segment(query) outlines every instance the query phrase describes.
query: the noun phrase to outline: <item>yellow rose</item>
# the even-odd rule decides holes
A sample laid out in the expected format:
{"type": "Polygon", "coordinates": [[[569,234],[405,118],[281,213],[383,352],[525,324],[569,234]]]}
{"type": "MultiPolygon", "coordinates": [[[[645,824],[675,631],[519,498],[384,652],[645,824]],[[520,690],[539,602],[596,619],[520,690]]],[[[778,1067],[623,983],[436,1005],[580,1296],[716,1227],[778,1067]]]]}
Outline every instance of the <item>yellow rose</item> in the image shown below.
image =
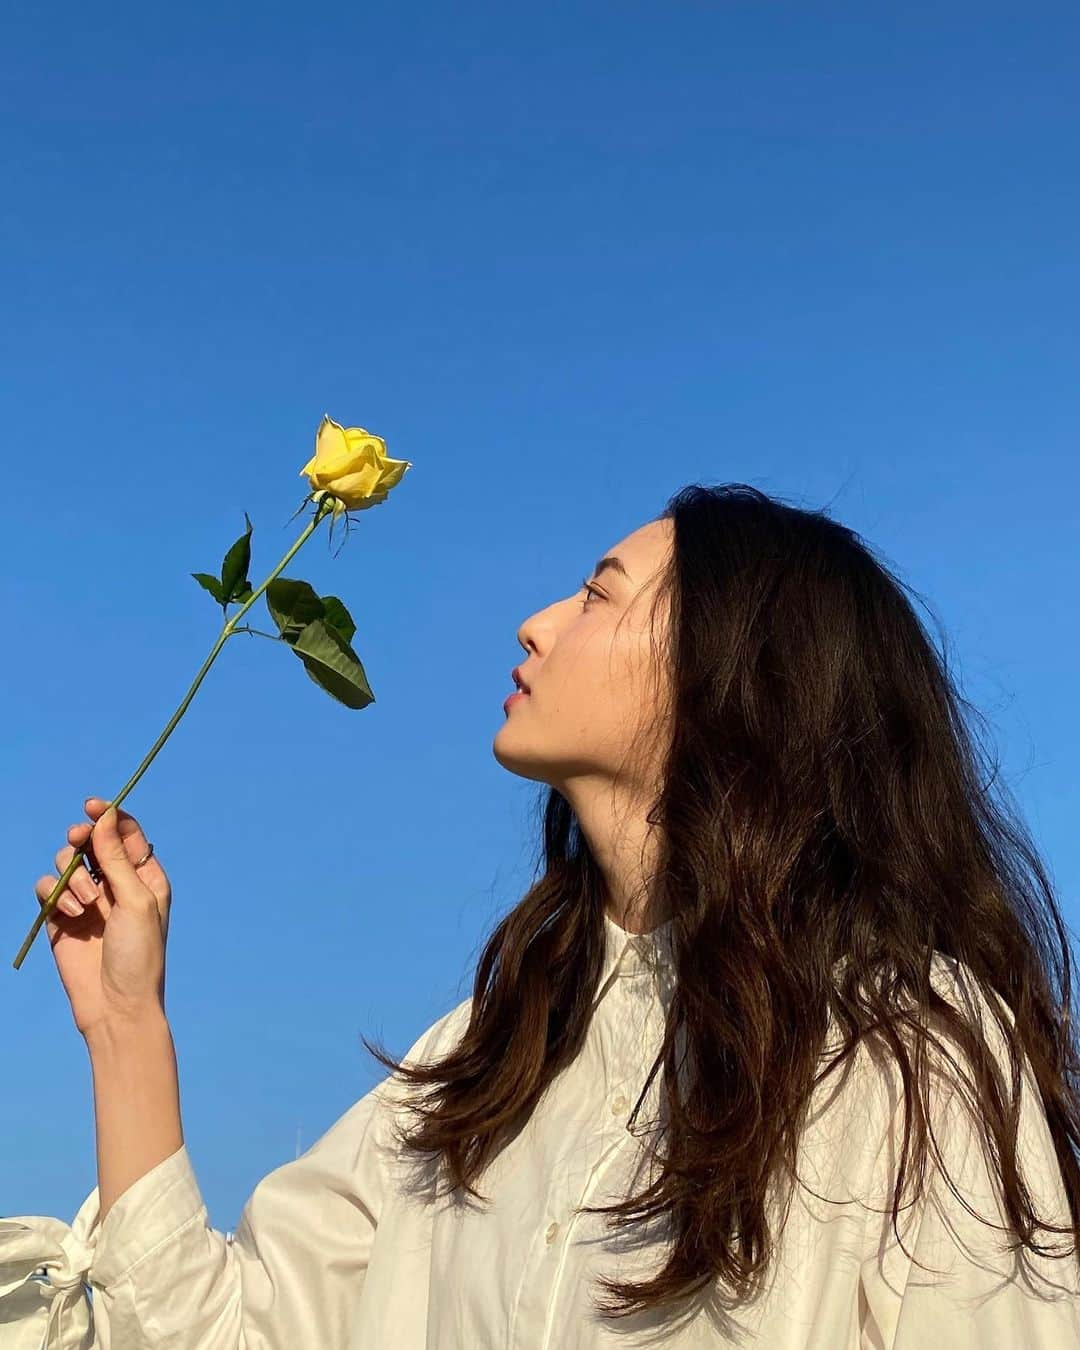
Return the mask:
{"type": "Polygon", "coordinates": [[[307,477],[313,489],[312,498],[318,500],[325,491],[334,495],[334,517],[347,510],[365,509],[385,500],[389,490],[398,484],[411,462],[388,457],[384,440],[359,427],[344,428],[324,414],[316,434],[314,455],[299,473],[307,477]]]}

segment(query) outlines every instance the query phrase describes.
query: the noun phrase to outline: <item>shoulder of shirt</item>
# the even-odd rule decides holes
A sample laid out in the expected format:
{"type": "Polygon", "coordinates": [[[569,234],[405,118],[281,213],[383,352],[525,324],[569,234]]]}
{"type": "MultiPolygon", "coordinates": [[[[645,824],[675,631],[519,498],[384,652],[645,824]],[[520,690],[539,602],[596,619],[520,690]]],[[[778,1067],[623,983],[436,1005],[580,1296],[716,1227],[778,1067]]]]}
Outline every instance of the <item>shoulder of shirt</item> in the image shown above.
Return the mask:
{"type": "Polygon", "coordinates": [[[424,1030],[407,1052],[405,1058],[413,1061],[440,1057],[448,1052],[463,1033],[468,1024],[474,997],[470,995],[439,1017],[424,1030]]]}
{"type": "MultiPolygon", "coordinates": [[[[401,1057],[401,1062],[415,1065],[436,1061],[444,1057],[458,1040],[468,1023],[472,1000],[469,996],[441,1015],[424,1029],[401,1057]]],[[[366,1105],[369,1099],[380,1099],[395,1108],[411,1096],[411,1086],[404,1083],[399,1074],[393,1071],[382,1079],[361,1102],[356,1103],[353,1109],[357,1110],[366,1105]]]]}
{"type": "MultiPolygon", "coordinates": [[[[970,1023],[982,1025],[990,1034],[991,1041],[998,1032],[998,1024],[991,1007],[991,999],[1009,1023],[1013,1022],[1012,1011],[1001,997],[994,992],[988,997],[986,990],[980,985],[970,967],[960,959],[936,950],[932,954],[929,976],[931,988],[970,1023]]],[[[845,959],[838,968],[847,964],[845,959]]]]}
{"type": "MultiPolygon", "coordinates": [[[[935,949],[931,957],[930,986],[971,1029],[980,1029],[1006,1085],[1010,1079],[1007,1040],[997,1018],[1012,1026],[1013,1012],[999,995],[983,990],[968,964],[935,949]]],[[[904,1094],[896,1050],[881,1032],[862,1039],[852,1058],[853,1090],[858,1097],[868,1092],[885,1098],[890,1114],[894,1113],[904,1094]]],[[[958,1089],[957,1068],[970,1075],[974,1070],[941,1013],[925,1010],[918,1016],[924,1027],[944,1048],[926,1041],[931,1097],[938,1102],[952,1098],[958,1089]]],[[[828,1032],[820,1057],[823,1063],[830,1062],[845,1040],[834,1015],[830,1012],[828,1032]]],[[[906,1023],[896,1022],[893,1028],[911,1057],[914,1052],[914,1033],[906,1023]]],[[[820,1089],[830,1101],[839,1086],[831,1074],[823,1078],[820,1089]]],[[[1028,1090],[1034,1087],[1030,1065],[1022,1055],[1022,1077],[1028,1090]]],[[[908,1000],[904,999],[905,1011],[913,1013],[908,1000]]]]}
{"type": "MultiPolygon", "coordinates": [[[[931,968],[931,986],[961,1017],[969,1026],[981,1028],[992,1055],[1008,1077],[1008,1050],[1006,1036],[1001,1027],[1002,1020],[1012,1029],[1015,1021],[1013,1012],[1004,999],[993,990],[988,990],[981,985],[970,968],[962,960],[934,951],[931,968]]],[[[1025,1070],[1029,1072],[1026,1055],[1021,1055],[1025,1070]]]]}

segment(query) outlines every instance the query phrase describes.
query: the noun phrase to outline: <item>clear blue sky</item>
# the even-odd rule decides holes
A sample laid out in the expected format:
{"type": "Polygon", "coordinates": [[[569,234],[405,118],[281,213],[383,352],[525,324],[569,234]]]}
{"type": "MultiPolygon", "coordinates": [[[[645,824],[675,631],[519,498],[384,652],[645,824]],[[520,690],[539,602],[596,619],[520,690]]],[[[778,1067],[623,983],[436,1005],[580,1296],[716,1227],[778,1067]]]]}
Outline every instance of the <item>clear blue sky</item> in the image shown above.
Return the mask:
{"type": "Polygon", "coordinates": [[[88,793],[114,795],[159,733],[217,634],[219,612],[187,574],[215,570],[250,513],[258,580],[298,533],[299,472],[321,413],[377,431],[413,468],[389,502],[364,514],[338,558],[319,537],[289,570],[350,603],[377,704],[352,713],[320,693],[288,654],[255,637],[231,641],[175,734],[127,803],[145,823],[175,884],[167,997],[180,1060],[185,1134],[215,1227],[233,1227],[254,1183],[315,1139],[379,1076],[358,1035],[379,1034],[397,1054],[468,990],[481,940],[532,879],[536,785],[509,776],[491,756],[523,617],[573,588],[594,560],[686,482],[742,480],[835,515],[867,536],[929,600],[948,631],[967,692],[991,717],[1005,769],[1077,925],[1080,884],[1077,687],[1080,119],[1074,5],[654,4],[26,6],[5,15],[0,53],[5,199],[0,228],[8,657],[2,666],[4,910],[0,1012],[9,1035],[0,1131],[0,1213],[71,1214],[95,1181],[88,1063],[42,940],[17,975],[9,965],[36,910],[32,892],[88,793]]]}

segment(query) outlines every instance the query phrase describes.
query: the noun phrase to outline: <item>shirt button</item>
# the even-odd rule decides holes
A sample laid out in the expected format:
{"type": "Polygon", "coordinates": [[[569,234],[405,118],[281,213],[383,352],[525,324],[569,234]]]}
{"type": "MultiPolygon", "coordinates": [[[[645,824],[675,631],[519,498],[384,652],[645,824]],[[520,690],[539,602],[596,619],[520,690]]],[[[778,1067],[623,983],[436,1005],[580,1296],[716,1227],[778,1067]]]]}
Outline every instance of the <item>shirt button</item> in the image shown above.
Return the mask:
{"type": "Polygon", "coordinates": [[[625,1112],[628,1108],[629,1104],[628,1099],[622,1094],[620,1094],[612,1100],[610,1105],[611,1113],[616,1116],[625,1112]]]}
{"type": "Polygon", "coordinates": [[[556,1222],[552,1222],[546,1230],[545,1235],[546,1243],[550,1245],[554,1239],[559,1229],[559,1224],[556,1222]]]}

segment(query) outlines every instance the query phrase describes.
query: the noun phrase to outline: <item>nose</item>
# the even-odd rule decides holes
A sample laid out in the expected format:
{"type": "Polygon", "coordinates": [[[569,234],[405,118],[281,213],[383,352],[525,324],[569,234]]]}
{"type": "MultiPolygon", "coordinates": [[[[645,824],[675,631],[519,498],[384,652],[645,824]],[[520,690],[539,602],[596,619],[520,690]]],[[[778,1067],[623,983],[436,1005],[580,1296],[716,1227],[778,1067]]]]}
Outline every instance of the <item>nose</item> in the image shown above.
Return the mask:
{"type": "Polygon", "coordinates": [[[534,635],[537,623],[537,615],[533,614],[523,621],[517,630],[516,639],[527,656],[536,650],[534,635]]]}
{"type": "Polygon", "coordinates": [[[517,640],[527,655],[533,653],[542,656],[552,648],[560,616],[564,611],[561,607],[568,605],[573,597],[557,601],[535,612],[523,621],[516,633],[517,640]]]}

